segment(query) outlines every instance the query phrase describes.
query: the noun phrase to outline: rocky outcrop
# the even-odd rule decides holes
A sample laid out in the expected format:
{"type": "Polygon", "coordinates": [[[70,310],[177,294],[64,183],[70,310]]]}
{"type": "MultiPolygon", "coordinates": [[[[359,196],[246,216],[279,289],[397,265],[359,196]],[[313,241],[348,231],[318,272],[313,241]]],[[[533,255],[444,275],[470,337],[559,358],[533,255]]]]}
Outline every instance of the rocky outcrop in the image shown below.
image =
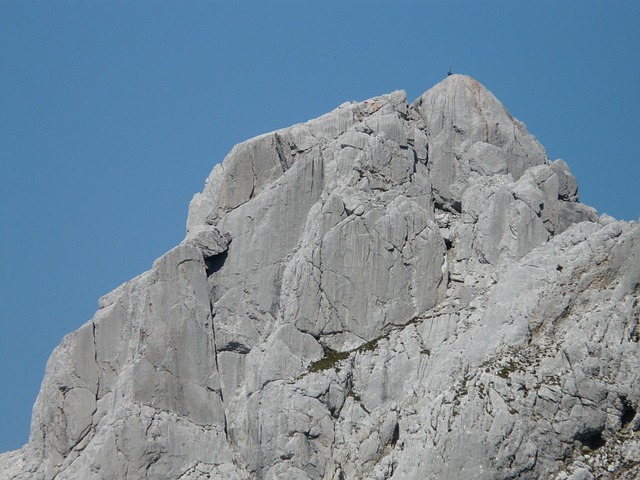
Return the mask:
{"type": "Polygon", "coordinates": [[[156,262],[151,270],[102,298],[95,318],[65,338],[51,357],[34,411],[29,445],[0,456],[0,479],[100,479],[297,478],[334,480],[351,478],[530,479],[636,478],[640,473],[640,304],[640,229],[636,223],[619,222],[579,203],[576,182],[563,160],[549,162],[540,144],[482,85],[467,76],[452,75],[409,105],[403,91],[344,105],[323,117],[238,144],[213,171],[190,205],[186,240],[156,262]]]}

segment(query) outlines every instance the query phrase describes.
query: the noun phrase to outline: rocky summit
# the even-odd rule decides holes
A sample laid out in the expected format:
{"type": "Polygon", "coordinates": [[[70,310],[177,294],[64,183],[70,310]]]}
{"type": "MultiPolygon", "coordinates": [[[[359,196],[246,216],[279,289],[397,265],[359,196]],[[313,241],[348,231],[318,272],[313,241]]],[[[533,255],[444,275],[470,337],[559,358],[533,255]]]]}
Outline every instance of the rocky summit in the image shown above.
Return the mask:
{"type": "Polygon", "coordinates": [[[37,480],[170,479],[554,479],[558,480],[631,479],[640,478],[640,228],[637,223],[616,220],[578,202],[577,183],[563,160],[549,161],[541,144],[481,84],[465,75],[451,75],[410,104],[401,91],[357,103],[347,103],[314,120],[251,139],[234,147],[190,204],[185,241],[154,262],[153,268],[101,298],[95,318],[64,338],[50,358],[33,413],[29,443],[20,450],[0,455],[0,478],[37,480]]]}

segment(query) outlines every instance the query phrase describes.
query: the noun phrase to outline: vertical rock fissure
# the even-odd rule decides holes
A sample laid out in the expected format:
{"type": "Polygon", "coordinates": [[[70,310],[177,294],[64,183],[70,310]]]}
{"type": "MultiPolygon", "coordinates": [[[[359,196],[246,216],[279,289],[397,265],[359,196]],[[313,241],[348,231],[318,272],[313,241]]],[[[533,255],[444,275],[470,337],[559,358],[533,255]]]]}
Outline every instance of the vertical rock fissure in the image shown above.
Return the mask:
{"type": "Polygon", "coordinates": [[[92,330],[94,353],[94,359],[96,371],[96,390],[95,394],[96,404],[99,399],[100,393],[100,382],[101,372],[99,366],[98,354],[97,333],[96,322],[92,320],[92,330]]]}

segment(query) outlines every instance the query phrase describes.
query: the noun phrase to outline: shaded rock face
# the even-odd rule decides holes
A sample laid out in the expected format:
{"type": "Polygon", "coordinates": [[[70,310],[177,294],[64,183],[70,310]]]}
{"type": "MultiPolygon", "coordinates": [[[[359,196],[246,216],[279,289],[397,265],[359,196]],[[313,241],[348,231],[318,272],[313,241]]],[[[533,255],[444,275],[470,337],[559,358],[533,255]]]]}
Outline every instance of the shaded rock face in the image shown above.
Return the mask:
{"type": "Polygon", "coordinates": [[[549,162],[541,146],[482,85],[467,76],[452,75],[409,105],[402,92],[344,105],[323,117],[241,143],[214,170],[190,205],[186,240],[157,261],[151,270],[102,298],[96,317],[63,340],[50,359],[33,415],[29,445],[0,456],[0,478],[51,479],[254,479],[436,478],[440,479],[637,478],[640,473],[640,319],[640,230],[637,224],[617,221],[579,203],[576,182],[564,161],[549,162]]]}

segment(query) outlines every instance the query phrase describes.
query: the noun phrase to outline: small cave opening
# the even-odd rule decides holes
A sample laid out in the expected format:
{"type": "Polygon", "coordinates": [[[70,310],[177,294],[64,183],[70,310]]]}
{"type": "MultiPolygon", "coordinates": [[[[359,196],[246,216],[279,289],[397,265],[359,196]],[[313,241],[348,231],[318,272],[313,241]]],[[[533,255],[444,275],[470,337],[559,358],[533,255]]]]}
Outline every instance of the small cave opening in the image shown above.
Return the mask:
{"type": "Polygon", "coordinates": [[[220,270],[224,264],[228,256],[228,251],[226,251],[221,253],[204,259],[205,263],[207,276],[211,276],[214,273],[220,270]]]}
{"type": "Polygon", "coordinates": [[[579,434],[574,439],[577,440],[585,447],[593,451],[597,450],[602,447],[606,444],[606,440],[602,436],[602,432],[597,430],[588,430],[590,431],[583,432],[579,434]]]}
{"type": "Polygon", "coordinates": [[[622,412],[620,417],[621,427],[623,428],[627,426],[628,424],[632,422],[636,415],[636,411],[629,399],[625,397],[621,397],[622,407],[622,412]]]}
{"type": "Polygon", "coordinates": [[[453,246],[453,244],[451,240],[447,238],[444,238],[445,247],[447,251],[451,249],[453,246]]]}

